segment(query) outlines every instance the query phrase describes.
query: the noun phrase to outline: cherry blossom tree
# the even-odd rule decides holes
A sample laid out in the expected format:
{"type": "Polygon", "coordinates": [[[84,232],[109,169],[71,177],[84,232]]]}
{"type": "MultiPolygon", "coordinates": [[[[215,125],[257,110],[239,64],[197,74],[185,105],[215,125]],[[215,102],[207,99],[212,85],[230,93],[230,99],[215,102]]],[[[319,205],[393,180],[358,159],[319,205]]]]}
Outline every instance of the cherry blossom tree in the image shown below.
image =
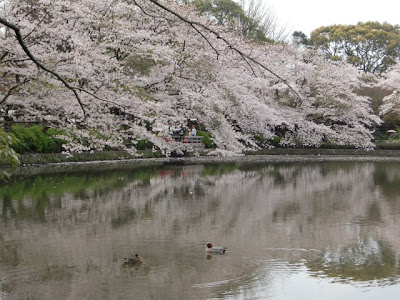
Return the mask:
{"type": "Polygon", "coordinates": [[[14,0],[6,3],[1,11],[0,22],[3,26],[0,48],[0,104],[5,116],[11,111],[18,111],[15,121],[39,121],[64,129],[67,152],[102,150],[107,148],[122,149],[135,153],[137,140],[147,139],[166,154],[193,150],[190,144],[168,142],[158,135],[158,131],[166,131],[170,122],[185,122],[190,118],[196,118],[212,135],[219,154],[237,153],[260,147],[254,137],[262,134],[268,147],[268,141],[279,135],[281,146],[317,146],[326,141],[366,148],[372,148],[372,124],[381,121],[370,111],[367,99],[356,95],[353,91],[360,83],[358,70],[341,63],[330,63],[310,50],[296,50],[287,45],[258,45],[196,13],[193,8],[172,1],[140,0],[107,0],[103,1],[85,0],[54,1],[46,0],[14,0]]]}
{"type": "Polygon", "coordinates": [[[381,117],[387,119],[385,118],[393,119],[398,122],[400,119],[400,88],[399,84],[400,80],[400,63],[398,62],[390,71],[385,74],[384,79],[380,81],[378,86],[384,89],[391,91],[391,94],[383,98],[383,104],[380,106],[379,111],[381,117]]]}

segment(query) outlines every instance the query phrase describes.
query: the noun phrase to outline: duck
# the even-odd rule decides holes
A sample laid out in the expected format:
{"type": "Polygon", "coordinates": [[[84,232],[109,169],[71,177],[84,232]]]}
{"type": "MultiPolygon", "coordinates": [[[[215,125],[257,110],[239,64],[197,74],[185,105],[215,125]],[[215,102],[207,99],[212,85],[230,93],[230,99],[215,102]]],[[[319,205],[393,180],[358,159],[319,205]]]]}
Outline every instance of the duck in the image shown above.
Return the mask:
{"type": "Polygon", "coordinates": [[[136,255],[132,258],[124,258],[124,264],[140,264],[144,263],[144,261],[138,254],[134,254],[136,255]]]}
{"type": "Polygon", "coordinates": [[[222,254],[226,252],[226,249],[222,247],[214,247],[211,242],[208,242],[205,246],[207,254],[208,253],[220,253],[222,254]]]}

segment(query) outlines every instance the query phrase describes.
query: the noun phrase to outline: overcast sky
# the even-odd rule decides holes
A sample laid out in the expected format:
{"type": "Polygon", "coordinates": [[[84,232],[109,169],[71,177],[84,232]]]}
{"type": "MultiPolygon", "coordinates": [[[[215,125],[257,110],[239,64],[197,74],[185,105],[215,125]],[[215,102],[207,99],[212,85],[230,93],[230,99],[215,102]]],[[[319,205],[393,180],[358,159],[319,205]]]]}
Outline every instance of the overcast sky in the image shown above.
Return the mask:
{"type": "Polygon", "coordinates": [[[400,0],[334,0],[330,1],[324,0],[263,0],[267,6],[272,8],[281,25],[287,25],[288,31],[301,31],[310,36],[311,31],[319,27],[336,24],[347,25],[353,25],[360,21],[362,22],[371,21],[387,22],[393,25],[400,24],[400,0]]]}

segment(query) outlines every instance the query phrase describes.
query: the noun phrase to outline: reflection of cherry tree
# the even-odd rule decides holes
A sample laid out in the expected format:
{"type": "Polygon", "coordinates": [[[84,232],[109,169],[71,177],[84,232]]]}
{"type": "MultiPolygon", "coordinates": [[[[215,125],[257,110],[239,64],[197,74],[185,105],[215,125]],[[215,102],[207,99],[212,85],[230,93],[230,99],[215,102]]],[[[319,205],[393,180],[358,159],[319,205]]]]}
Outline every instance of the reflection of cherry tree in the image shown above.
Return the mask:
{"type": "Polygon", "coordinates": [[[400,274],[400,262],[395,253],[389,245],[381,240],[369,239],[364,238],[359,240],[355,243],[348,246],[337,249],[333,251],[327,251],[321,259],[312,262],[307,265],[311,271],[320,276],[322,270],[323,274],[335,278],[339,278],[358,282],[384,280],[393,279],[395,283],[400,274]]]}
{"type": "MultiPolygon", "coordinates": [[[[188,230],[181,232],[183,241],[194,235],[207,239],[203,234],[215,234],[222,239],[227,235],[233,234],[238,241],[244,239],[249,243],[257,241],[265,246],[272,244],[277,247],[295,242],[294,247],[299,247],[299,242],[304,241],[303,247],[320,248],[349,244],[356,238],[362,238],[351,230],[343,230],[343,224],[355,223],[366,224],[379,221],[374,216],[373,209],[379,209],[382,219],[393,219],[393,210],[389,203],[373,201],[374,197],[382,196],[379,187],[374,187],[374,164],[367,163],[360,165],[346,163],[340,166],[327,163],[309,166],[274,166],[251,168],[240,170],[231,165],[193,168],[190,176],[173,169],[174,176],[152,178],[149,189],[136,189],[134,185],[126,188],[132,200],[125,202],[128,208],[145,212],[144,207],[153,207],[159,214],[151,228],[147,226],[141,230],[156,230],[166,237],[170,234],[177,222],[188,230]],[[262,237],[249,235],[258,225],[266,229],[268,234],[262,237]],[[136,199],[145,198],[139,210],[136,199]],[[201,228],[193,224],[194,220],[201,222],[201,228]],[[196,185],[191,184],[194,177],[196,185]],[[378,204],[378,208],[370,207],[378,204]],[[319,234],[322,230],[324,235],[319,234]]],[[[117,203],[122,196],[115,195],[115,202],[109,208],[121,206],[117,203]]],[[[389,234],[388,238],[391,242],[394,236],[389,234]]],[[[389,232],[387,227],[383,226],[382,230],[389,232]]]]}
{"type": "MultiPolygon", "coordinates": [[[[148,246],[146,255],[161,268],[155,268],[156,275],[169,280],[178,273],[170,272],[176,262],[171,256],[188,257],[203,252],[203,243],[211,238],[229,247],[229,256],[224,257],[232,262],[225,269],[227,278],[249,278],[257,282],[272,270],[264,262],[272,260],[302,266],[313,274],[322,274],[354,280],[371,280],[374,267],[377,282],[398,277],[398,259],[394,255],[400,252],[398,241],[398,214],[396,203],[399,199],[382,193],[382,182],[388,182],[398,192],[398,185],[394,175],[398,166],[378,163],[320,162],[311,164],[295,163],[241,165],[229,164],[154,167],[146,170],[132,168],[122,171],[66,176],[43,176],[32,185],[26,180],[10,186],[3,192],[7,201],[3,211],[5,240],[20,241],[22,232],[27,242],[15,246],[23,256],[31,256],[36,249],[32,244],[48,245],[50,237],[54,244],[40,255],[59,261],[50,255],[59,252],[72,265],[81,265],[82,276],[87,276],[86,259],[93,256],[93,251],[104,251],[104,242],[109,245],[108,254],[117,260],[116,253],[121,253],[120,247],[138,247],[152,243],[157,246],[148,246]],[[165,247],[160,260],[155,253],[161,243],[165,247]],[[181,247],[190,254],[180,256],[181,247]],[[31,219],[39,211],[42,218],[31,219]],[[244,249],[246,261],[242,264],[244,249]],[[171,259],[164,258],[169,253],[171,259]]],[[[221,281],[221,273],[213,272],[196,258],[196,262],[208,270],[196,274],[196,282],[221,281]]],[[[191,282],[190,270],[185,263],[176,282],[181,287],[183,281],[191,282]]],[[[88,289],[75,281],[68,288],[78,291],[88,289]]],[[[104,271],[110,268],[97,261],[97,267],[104,271]]],[[[264,281],[274,282],[275,278],[268,278],[264,281]]],[[[241,280],[228,283],[240,285],[241,280]]]]}
{"type": "Polygon", "coordinates": [[[50,2],[44,0],[32,1],[17,0],[5,2],[0,21],[6,28],[0,48],[2,91],[0,101],[3,112],[18,111],[17,121],[46,121],[49,125],[63,128],[69,136],[65,148],[69,151],[100,150],[106,147],[126,148],[125,144],[134,144],[130,149],[134,153],[136,140],[147,139],[168,152],[191,146],[177,143],[167,143],[153,132],[166,127],[169,121],[184,121],[189,118],[197,118],[213,136],[220,153],[224,150],[239,152],[248,147],[256,147],[253,135],[262,135],[267,141],[280,132],[282,145],[320,145],[322,141],[331,141],[341,144],[351,144],[367,148],[372,146],[370,126],[379,120],[372,115],[364,98],[355,95],[353,91],[358,85],[358,71],[344,64],[331,64],[311,52],[295,50],[285,45],[256,45],[248,43],[240,36],[199,16],[188,6],[178,5],[172,1],[98,1],[88,0],[67,2],[58,0],[50,2]]]}

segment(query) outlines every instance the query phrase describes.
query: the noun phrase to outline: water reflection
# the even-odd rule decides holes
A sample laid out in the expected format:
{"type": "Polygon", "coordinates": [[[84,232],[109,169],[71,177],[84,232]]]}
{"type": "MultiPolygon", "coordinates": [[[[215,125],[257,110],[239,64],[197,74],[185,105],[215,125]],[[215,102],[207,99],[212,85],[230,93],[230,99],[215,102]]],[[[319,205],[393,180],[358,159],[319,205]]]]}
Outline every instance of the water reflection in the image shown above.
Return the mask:
{"type": "Polygon", "coordinates": [[[351,286],[352,299],[364,299],[370,295],[393,295],[392,290],[399,292],[400,258],[399,220],[400,208],[400,163],[354,163],[326,162],[322,163],[230,164],[155,167],[93,172],[41,175],[34,177],[14,178],[6,185],[0,186],[0,296],[15,298],[125,298],[134,293],[139,298],[159,299],[194,298],[255,298],[290,299],[306,288],[320,296],[328,291],[332,299],[339,296],[338,282],[347,287],[351,286]],[[203,244],[209,240],[229,249],[226,255],[206,255],[203,244]],[[123,257],[131,256],[139,252],[146,262],[144,266],[130,268],[122,267],[123,257]]]}
{"type": "Polygon", "coordinates": [[[364,237],[349,245],[329,251],[325,251],[324,255],[317,260],[309,263],[307,265],[311,271],[318,275],[324,274],[330,277],[354,281],[365,281],[382,280],[382,284],[386,284],[396,282],[400,273],[399,257],[391,248],[389,244],[384,241],[371,238],[364,237]]]}

